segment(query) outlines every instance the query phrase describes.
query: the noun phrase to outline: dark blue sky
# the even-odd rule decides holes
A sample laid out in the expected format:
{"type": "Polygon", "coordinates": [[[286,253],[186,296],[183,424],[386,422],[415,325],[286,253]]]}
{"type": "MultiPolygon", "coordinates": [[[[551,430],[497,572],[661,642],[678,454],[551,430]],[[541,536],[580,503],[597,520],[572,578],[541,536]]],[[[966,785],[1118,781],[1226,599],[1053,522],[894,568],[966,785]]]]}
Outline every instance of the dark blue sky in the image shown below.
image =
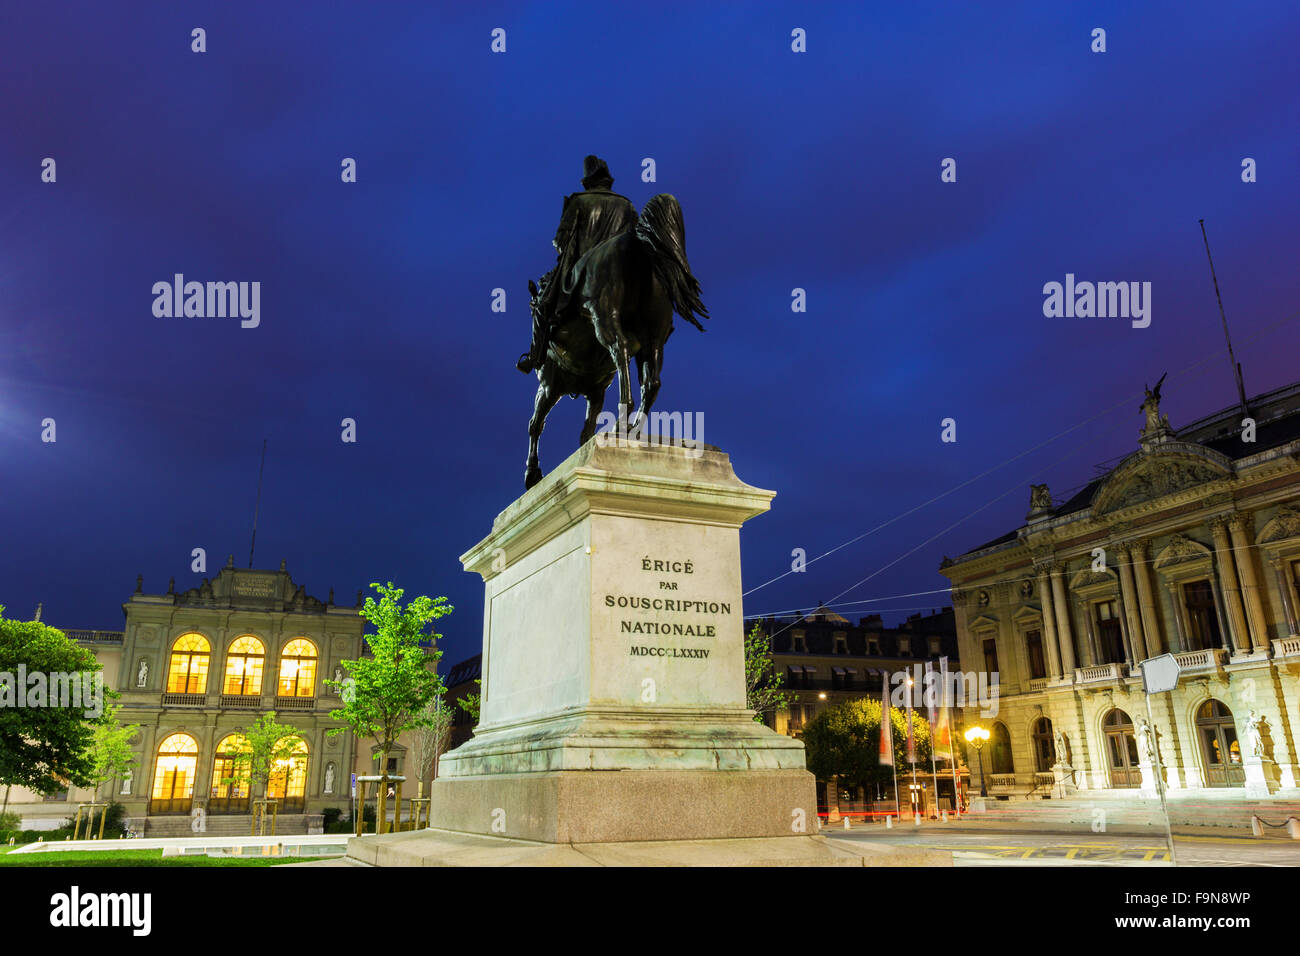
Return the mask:
{"type": "MultiPolygon", "coordinates": [[[[788,4],[259,4],[28,4],[6,10],[0,45],[0,602],[25,618],[39,601],[59,626],[116,628],[139,571],[148,591],[194,587],[190,549],[206,547],[212,574],[232,551],[246,564],[261,439],[270,439],[256,563],[287,566],[317,596],[391,578],[413,593],[446,594],[458,610],[440,623],[454,660],[479,649],[482,587],[456,560],[520,492],[534,384],[511,364],[527,344],[526,280],[548,270],[562,195],[579,188],[582,156],[598,152],[638,208],[657,191],[675,193],[684,208],[690,260],[713,318],[704,336],[682,322],[668,349],[659,409],[704,412],[706,441],[726,449],[744,481],[778,491],[772,511],[742,533],[746,588],[788,571],[793,547],[818,556],[1088,419],[1090,423],[746,598],[747,614],[810,607],[903,558],[839,600],[852,601],[943,587],[937,563],[1021,522],[1031,481],[1048,481],[1059,498],[1135,446],[1142,386],[1169,370],[1164,409],[1178,426],[1234,400],[1197,218],[1206,218],[1224,297],[1251,394],[1295,380],[1297,323],[1268,327],[1297,310],[1296,225],[1300,211],[1300,88],[1294,59],[1300,16],[1293,4],[788,4]],[[1138,330],[1122,319],[1044,318],[1042,286],[1070,272],[1082,279],[1152,281],[1152,326],[1138,330]],[[261,327],[243,330],[235,319],[154,318],[151,286],[179,271],[191,279],[260,281],[261,327]],[[341,158],[357,158],[359,182],[340,183],[341,158]],[[940,419],[957,418],[958,443],[940,443],[940,419]],[[1258,183],[1240,182],[1241,158],[1258,160],[1258,183]],[[808,313],[790,312],[791,288],[807,289],[808,313]],[[1092,27],[1107,29],[1107,53],[1089,52],[1092,27]],[[957,158],[958,182],[940,183],[940,161],[957,158]],[[357,419],[358,443],[339,441],[343,417],[357,419]],[[492,28],[507,29],[507,53],[489,52],[492,28]],[[207,29],[207,53],[189,52],[194,26],[207,29]],[[42,158],[56,158],[58,183],[40,182],[42,158]],[[508,289],[508,312],[491,312],[491,289],[508,289]],[[806,29],[808,53],[790,52],[792,28],[806,29]],[[640,182],[642,158],[656,159],[658,182],[640,182]],[[45,417],[57,420],[57,443],[40,442],[45,417]]],[[[554,413],[541,452],[547,470],[572,451],[583,408],[567,399],[554,413]]],[[[938,595],[849,606],[848,617],[880,608],[889,620],[946,602],[938,595]]]]}

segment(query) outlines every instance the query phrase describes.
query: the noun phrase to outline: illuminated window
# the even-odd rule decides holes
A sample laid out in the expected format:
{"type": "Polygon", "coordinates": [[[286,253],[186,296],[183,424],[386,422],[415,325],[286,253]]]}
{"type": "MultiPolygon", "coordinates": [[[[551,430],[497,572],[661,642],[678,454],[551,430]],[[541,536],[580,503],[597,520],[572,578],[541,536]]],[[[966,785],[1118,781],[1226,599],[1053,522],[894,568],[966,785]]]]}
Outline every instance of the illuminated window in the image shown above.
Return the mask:
{"type": "Polygon", "coordinates": [[[288,697],[313,697],[317,660],[316,647],[309,640],[298,638],[286,645],[281,655],[278,695],[288,697]]]}
{"type": "Polygon", "coordinates": [[[265,649],[261,641],[249,634],[239,638],[231,644],[228,653],[223,693],[229,695],[254,696],[260,694],[261,688],[265,649]]]}
{"type": "Polygon", "coordinates": [[[280,811],[301,811],[304,804],[309,754],[307,743],[301,737],[283,738],[277,745],[277,749],[288,742],[292,741],[292,753],[290,757],[273,760],[267,788],[267,796],[280,799],[280,811]]]}
{"type": "Polygon", "coordinates": [[[178,733],[166,737],[158,747],[150,809],[150,813],[184,813],[189,812],[192,801],[198,746],[196,740],[188,734],[178,733]]]}
{"type": "Polygon", "coordinates": [[[251,748],[243,734],[230,734],[219,743],[215,756],[208,807],[209,812],[248,812],[248,807],[251,748]]]}
{"type": "Polygon", "coordinates": [[[192,633],[183,635],[177,639],[172,648],[167,684],[167,693],[185,693],[196,694],[205,692],[210,654],[210,646],[207,640],[199,634],[192,633]]]}

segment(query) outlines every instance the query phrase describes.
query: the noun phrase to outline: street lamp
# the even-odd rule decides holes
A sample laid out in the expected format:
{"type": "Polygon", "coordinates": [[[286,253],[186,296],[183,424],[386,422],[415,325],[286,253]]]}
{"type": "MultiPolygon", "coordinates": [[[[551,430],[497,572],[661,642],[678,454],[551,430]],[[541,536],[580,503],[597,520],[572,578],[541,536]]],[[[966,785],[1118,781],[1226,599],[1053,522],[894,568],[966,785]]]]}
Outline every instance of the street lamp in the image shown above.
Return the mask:
{"type": "Polygon", "coordinates": [[[990,737],[989,731],[980,726],[976,725],[969,728],[964,735],[965,740],[976,748],[981,772],[980,777],[981,781],[980,796],[984,798],[988,797],[982,758],[982,749],[990,737]]]}

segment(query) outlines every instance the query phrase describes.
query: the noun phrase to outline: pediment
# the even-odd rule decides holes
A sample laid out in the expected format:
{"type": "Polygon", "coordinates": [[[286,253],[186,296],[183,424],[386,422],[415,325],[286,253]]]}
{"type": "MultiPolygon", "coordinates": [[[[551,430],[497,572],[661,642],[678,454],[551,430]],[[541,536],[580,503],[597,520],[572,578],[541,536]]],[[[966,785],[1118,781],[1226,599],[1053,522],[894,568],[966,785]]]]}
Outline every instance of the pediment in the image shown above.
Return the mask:
{"type": "Polygon", "coordinates": [[[1071,579],[1070,586],[1071,591],[1104,585],[1117,585],[1118,577],[1115,572],[1109,569],[1102,571],[1096,571],[1089,567],[1079,572],[1071,579]]]}
{"type": "Polygon", "coordinates": [[[1300,512],[1290,506],[1283,506],[1274,517],[1262,527],[1257,537],[1257,544],[1264,544],[1296,537],[1300,537],[1300,512]]]}
{"type": "Polygon", "coordinates": [[[1013,615],[1012,620],[1019,625],[1025,625],[1039,622],[1042,618],[1042,613],[1038,608],[1029,606],[1024,606],[1013,615]]]}
{"type": "Polygon", "coordinates": [[[1208,562],[1211,558],[1211,552],[1209,548],[1181,534],[1175,534],[1169,543],[1157,556],[1154,563],[1154,567],[1159,570],[1165,570],[1188,564],[1204,561],[1208,562]]]}
{"type": "Polygon", "coordinates": [[[998,627],[998,620],[987,615],[981,615],[968,622],[968,630],[972,632],[986,630],[996,630],[998,627]]]}
{"type": "Polygon", "coordinates": [[[1216,452],[1191,443],[1171,442],[1152,449],[1136,452],[1117,466],[1099,488],[1092,504],[1092,514],[1097,516],[1154,501],[1235,477],[1230,460],[1216,452]]]}

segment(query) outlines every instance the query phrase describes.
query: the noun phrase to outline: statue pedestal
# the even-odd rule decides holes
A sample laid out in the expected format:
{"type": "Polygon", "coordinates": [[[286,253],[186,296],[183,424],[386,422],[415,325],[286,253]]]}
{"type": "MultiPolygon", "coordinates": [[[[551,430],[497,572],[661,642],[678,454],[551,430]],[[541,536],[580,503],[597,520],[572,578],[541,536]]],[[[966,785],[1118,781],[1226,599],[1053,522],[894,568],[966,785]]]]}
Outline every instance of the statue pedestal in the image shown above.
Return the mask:
{"type": "Polygon", "coordinates": [[[1258,755],[1247,755],[1244,763],[1245,775],[1245,791],[1247,797],[1267,797],[1276,792],[1280,787],[1279,777],[1276,765],[1271,759],[1258,755]]]}
{"type": "Polygon", "coordinates": [[[1156,774],[1152,761],[1148,758],[1142,758],[1139,763],[1140,777],[1140,793],[1145,797],[1158,797],[1158,792],[1156,774]]]}
{"type": "Polygon", "coordinates": [[[1073,769],[1070,765],[1058,762],[1051,767],[1054,778],[1052,795],[1054,799],[1064,799],[1076,793],[1078,788],[1074,781],[1073,769]]]}
{"type": "MultiPolygon", "coordinates": [[[[803,860],[818,823],[814,777],[805,770],[803,744],[759,724],[746,707],[739,532],[744,521],[766,511],[774,494],[739,481],[726,455],[712,447],[599,443],[593,439],[496,517],[491,534],[461,557],[466,569],[481,574],[485,583],[481,721],[470,741],[442,756],[431,794],[431,823],[438,831],[541,844],[624,844],[628,842],[768,839],[788,847],[758,854],[769,862],[788,850],[803,860]]],[[[448,843],[429,858],[443,860],[458,852],[448,843]]]]}

